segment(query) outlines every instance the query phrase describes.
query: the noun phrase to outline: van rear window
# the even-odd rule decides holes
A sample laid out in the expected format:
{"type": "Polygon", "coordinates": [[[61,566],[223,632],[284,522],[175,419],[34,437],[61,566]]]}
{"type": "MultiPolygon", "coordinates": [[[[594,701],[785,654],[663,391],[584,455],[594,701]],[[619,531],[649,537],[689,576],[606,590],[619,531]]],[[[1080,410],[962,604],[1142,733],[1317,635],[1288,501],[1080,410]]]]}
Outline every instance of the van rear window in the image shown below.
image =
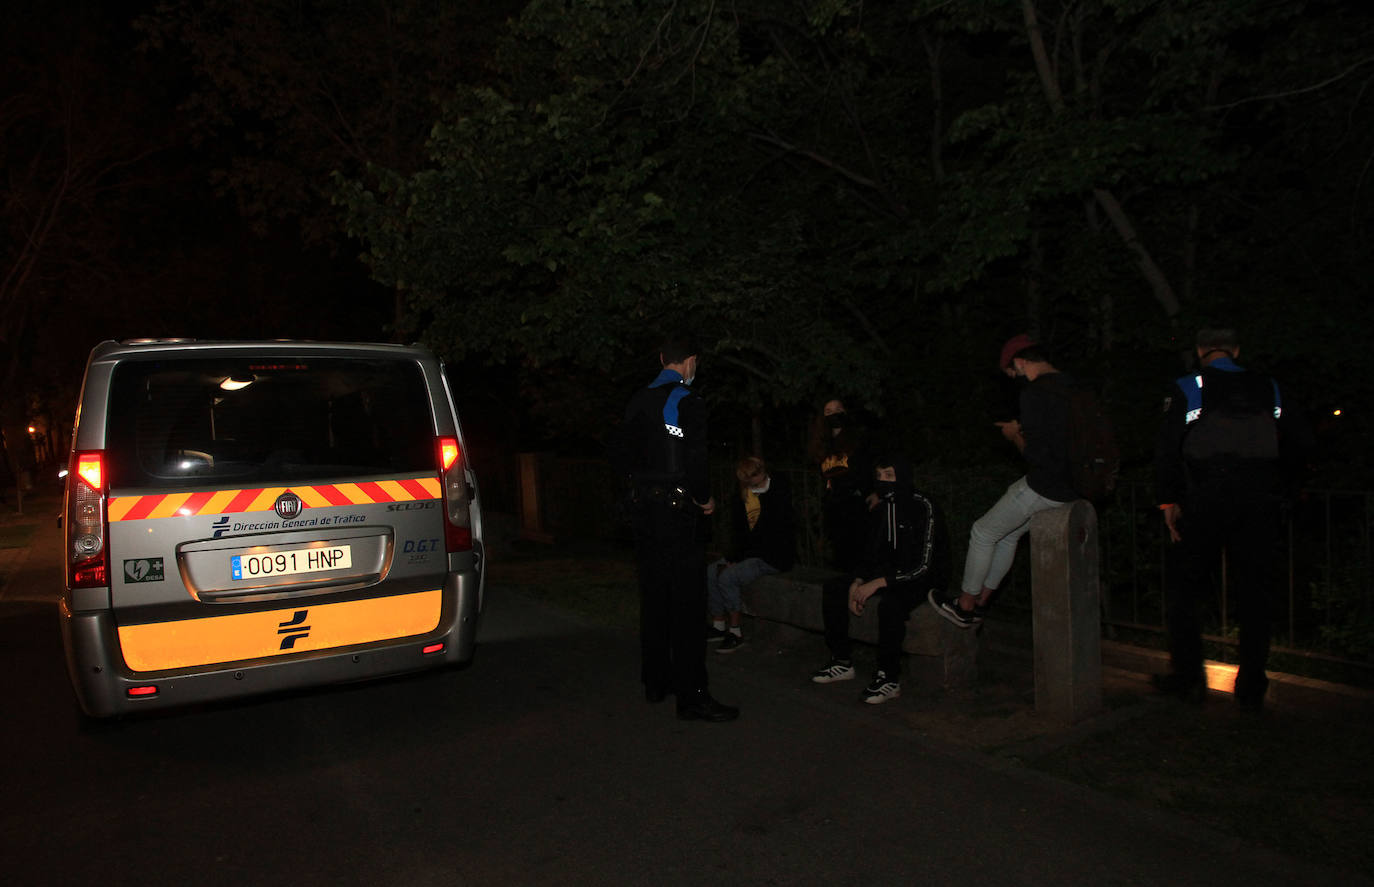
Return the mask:
{"type": "Polygon", "coordinates": [[[106,437],[112,487],[250,485],[345,479],[436,469],[435,429],[421,367],[412,361],[340,358],[207,358],[123,361],[113,370],[106,437]]]}

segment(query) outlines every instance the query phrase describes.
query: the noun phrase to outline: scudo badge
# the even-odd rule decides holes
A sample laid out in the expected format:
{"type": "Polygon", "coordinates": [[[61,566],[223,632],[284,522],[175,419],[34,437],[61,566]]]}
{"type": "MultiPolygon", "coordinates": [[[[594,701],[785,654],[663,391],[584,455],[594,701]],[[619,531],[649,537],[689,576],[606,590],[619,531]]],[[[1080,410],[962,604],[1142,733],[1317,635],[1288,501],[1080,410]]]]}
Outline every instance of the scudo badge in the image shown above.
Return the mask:
{"type": "Polygon", "coordinates": [[[283,520],[290,520],[298,516],[302,511],[304,507],[302,500],[295,494],[289,491],[280,495],[276,500],[274,506],[275,513],[283,520]]]}

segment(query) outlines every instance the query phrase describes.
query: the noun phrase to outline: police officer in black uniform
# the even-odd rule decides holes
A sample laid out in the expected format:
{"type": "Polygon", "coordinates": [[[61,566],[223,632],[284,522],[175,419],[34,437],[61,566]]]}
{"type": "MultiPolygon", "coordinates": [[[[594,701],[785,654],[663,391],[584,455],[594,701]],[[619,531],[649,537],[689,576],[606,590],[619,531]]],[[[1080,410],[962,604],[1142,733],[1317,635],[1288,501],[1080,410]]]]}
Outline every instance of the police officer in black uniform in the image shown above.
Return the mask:
{"type": "Polygon", "coordinates": [[[670,691],[676,696],[678,718],[685,720],[728,721],[737,718],[739,709],[719,703],[708,694],[705,661],[706,639],[705,554],[697,532],[700,519],[714,511],[707,470],[706,408],[703,400],[691,392],[698,361],[695,349],[681,340],[666,342],[660,350],[661,373],[631,398],[611,456],[627,483],[636,533],[641,604],[641,673],[648,702],[661,702],[670,691]]]}
{"type": "Polygon", "coordinates": [[[1275,380],[1236,365],[1240,345],[1233,329],[1200,330],[1195,344],[1201,370],[1177,379],[1167,401],[1156,453],[1156,496],[1172,541],[1165,612],[1171,653],[1171,673],[1154,678],[1157,690],[1196,702],[1203,701],[1206,688],[1199,608],[1203,599],[1212,593],[1211,577],[1219,568],[1225,551],[1229,595],[1236,601],[1239,630],[1239,664],[1234,697],[1244,709],[1261,710],[1268,682],[1265,670],[1270,641],[1270,615],[1275,553],[1281,533],[1281,501],[1286,488],[1280,442],[1287,456],[1306,455],[1312,444],[1311,432],[1291,405],[1285,405],[1275,380]]]}

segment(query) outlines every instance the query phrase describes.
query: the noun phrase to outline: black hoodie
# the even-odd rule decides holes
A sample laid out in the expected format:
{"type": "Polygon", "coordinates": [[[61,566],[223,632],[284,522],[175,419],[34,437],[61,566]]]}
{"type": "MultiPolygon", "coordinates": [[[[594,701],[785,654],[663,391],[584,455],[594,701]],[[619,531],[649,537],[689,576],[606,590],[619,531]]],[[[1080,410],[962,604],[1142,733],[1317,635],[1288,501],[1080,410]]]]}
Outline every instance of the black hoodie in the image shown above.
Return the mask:
{"type": "Polygon", "coordinates": [[[889,586],[901,582],[918,582],[924,588],[947,588],[950,575],[950,555],[948,534],[943,515],[934,501],[911,485],[911,467],[900,459],[894,466],[897,478],[892,491],[886,495],[879,489],[880,500],[868,513],[868,537],[859,577],[866,582],[884,576],[889,586]]]}

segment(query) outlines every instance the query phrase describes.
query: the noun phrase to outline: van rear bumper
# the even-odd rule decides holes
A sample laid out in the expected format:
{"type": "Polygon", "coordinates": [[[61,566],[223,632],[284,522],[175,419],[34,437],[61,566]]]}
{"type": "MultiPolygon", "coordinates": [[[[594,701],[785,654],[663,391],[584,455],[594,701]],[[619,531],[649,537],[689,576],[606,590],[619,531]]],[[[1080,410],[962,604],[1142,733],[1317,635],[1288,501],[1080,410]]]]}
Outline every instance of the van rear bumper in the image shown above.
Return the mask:
{"type": "Polygon", "coordinates": [[[449,574],[444,585],[444,616],[434,630],[422,635],[362,645],[316,650],[305,654],[249,660],[157,672],[134,672],[126,667],[120,649],[116,624],[109,609],[73,612],[65,599],[59,612],[68,671],[81,709],[91,717],[107,717],[328,684],[351,682],[468,662],[473,658],[480,603],[480,577],[476,571],[449,574]],[[156,687],[155,693],[130,697],[129,689],[156,687]],[[442,650],[425,654],[422,649],[443,643],[442,650]]]}

